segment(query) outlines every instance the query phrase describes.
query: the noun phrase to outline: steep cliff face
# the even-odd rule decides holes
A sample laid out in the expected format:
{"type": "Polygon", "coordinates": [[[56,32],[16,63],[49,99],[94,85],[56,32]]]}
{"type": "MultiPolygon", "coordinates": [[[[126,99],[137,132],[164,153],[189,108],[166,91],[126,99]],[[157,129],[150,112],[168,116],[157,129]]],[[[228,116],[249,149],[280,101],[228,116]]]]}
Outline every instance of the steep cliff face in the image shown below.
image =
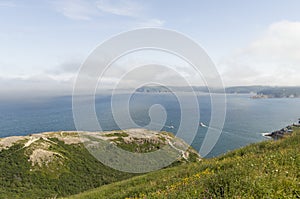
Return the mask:
{"type": "Polygon", "coordinates": [[[0,198],[22,198],[51,197],[64,196],[81,192],[85,190],[129,178],[136,175],[129,173],[118,171],[106,166],[99,161],[87,150],[88,146],[95,144],[95,140],[101,140],[128,151],[136,153],[146,153],[155,151],[167,146],[178,154],[178,158],[173,165],[194,161],[199,161],[200,158],[196,151],[187,146],[182,140],[175,138],[172,134],[164,132],[158,132],[141,129],[128,129],[130,130],[103,132],[50,132],[25,136],[17,136],[0,139],[0,167],[1,171],[0,182],[2,186],[0,188],[0,198]]]}

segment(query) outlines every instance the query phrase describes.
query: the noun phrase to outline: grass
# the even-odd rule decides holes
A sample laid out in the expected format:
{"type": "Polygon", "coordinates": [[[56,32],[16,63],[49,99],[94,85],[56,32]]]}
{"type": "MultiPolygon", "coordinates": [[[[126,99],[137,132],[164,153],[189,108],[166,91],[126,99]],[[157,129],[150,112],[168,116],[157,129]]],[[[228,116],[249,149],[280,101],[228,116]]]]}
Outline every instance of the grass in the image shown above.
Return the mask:
{"type": "Polygon", "coordinates": [[[277,141],[270,140],[248,146],[228,153],[219,157],[211,159],[206,159],[198,163],[189,163],[174,167],[165,169],[100,187],[80,194],[69,197],[69,199],[118,198],[202,198],[300,198],[300,129],[295,127],[292,135],[277,141]]]}
{"type": "MultiPolygon", "coordinates": [[[[117,142],[117,146],[123,149],[131,152],[142,153],[152,152],[157,150],[163,147],[165,145],[161,143],[156,143],[149,141],[146,140],[141,143],[135,142],[125,143],[122,138],[118,144],[117,142]]],[[[115,140],[118,141],[119,141],[119,139],[115,140]]]]}
{"type": "Polygon", "coordinates": [[[82,144],[68,145],[56,138],[51,138],[51,141],[57,143],[50,146],[49,150],[59,153],[65,157],[58,161],[54,161],[43,167],[36,166],[32,167],[31,162],[28,161],[28,156],[26,154],[35,148],[39,148],[40,140],[30,146],[32,147],[24,149],[22,144],[16,144],[8,149],[0,151],[0,198],[11,198],[15,199],[20,198],[51,198],[71,195],[82,192],[89,189],[135,176],[135,175],[114,170],[104,165],[92,156],[82,144]]]}
{"type": "MultiPolygon", "coordinates": [[[[10,147],[0,151],[0,198],[10,199],[27,198],[50,198],[65,197],[108,184],[131,178],[138,175],[119,171],[111,168],[103,164],[99,161],[87,150],[83,144],[66,144],[55,136],[59,135],[64,137],[71,136],[77,136],[77,134],[66,132],[62,133],[51,133],[47,139],[40,138],[26,147],[23,146],[30,138],[22,140],[10,147]],[[41,159],[35,158],[39,164],[30,161],[31,156],[38,149],[54,153],[51,159],[41,159]]],[[[124,132],[119,132],[106,135],[109,137],[117,137],[118,141],[117,145],[126,150],[133,152],[147,152],[154,151],[163,146],[160,142],[145,140],[134,140],[129,143],[125,143],[124,138],[128,137],[128,134],[124,132]]],[[[197,154],[193,153],[192,149],[188,149],[191,151],[189,161],[196,161],[197,154]]],[[[170,167],[185,163],[187,161],[179,159],[173,163],[170,167]]],[[[42,155],[41,150],[38,155],[42,155]]]]}
{"type": "Polygon", "coordinates": [[[103,136],[110,137],[128,137],[129,135],[127,133],[123,132],[118,132],[116,133],[106,134],[103,136]]]}

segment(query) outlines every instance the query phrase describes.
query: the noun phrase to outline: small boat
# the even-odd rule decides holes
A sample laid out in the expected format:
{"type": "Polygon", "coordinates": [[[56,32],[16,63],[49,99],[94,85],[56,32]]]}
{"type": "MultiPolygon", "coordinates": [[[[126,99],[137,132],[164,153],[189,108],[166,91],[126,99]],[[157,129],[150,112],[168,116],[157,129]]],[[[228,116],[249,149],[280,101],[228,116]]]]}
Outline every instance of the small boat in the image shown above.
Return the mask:
{"type": "Polygon", "coordinates": [[[199,125],[199,126],[206,127],[206,125],[205,124],[201,122],[199,125]]]}

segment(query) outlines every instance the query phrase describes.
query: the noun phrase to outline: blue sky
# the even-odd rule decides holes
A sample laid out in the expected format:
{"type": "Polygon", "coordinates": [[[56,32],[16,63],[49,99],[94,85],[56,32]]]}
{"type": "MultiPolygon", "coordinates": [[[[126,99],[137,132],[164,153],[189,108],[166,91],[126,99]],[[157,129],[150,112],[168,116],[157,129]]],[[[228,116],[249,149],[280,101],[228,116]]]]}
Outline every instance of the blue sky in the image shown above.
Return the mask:
{"type": "Polygon", "coordinates": [[[300,79],[296,73],[300,63],[300,1],[295,0],[279,1],[275,0],[251,1],[228,0],[224,1],[180,1],[168,0],[164,1],[100,0],[85,1],[81,0],[48,0],[32,1],[0,0],[0,71],[0,92],[9,92],[6,85],[11,85],[12,90],[18,90],[20,85],[28,90],[55,90],[59,87],[69,91],[79,66],[96,46],[113,35],[136,28],[149,27],[158,27],[172,29],[187,35],[200,44],[214,61],[226,86],[263,84],[276,85],[300,85],[300,79]],[[285,77],[290,74],[289,78],[285,77]]]}

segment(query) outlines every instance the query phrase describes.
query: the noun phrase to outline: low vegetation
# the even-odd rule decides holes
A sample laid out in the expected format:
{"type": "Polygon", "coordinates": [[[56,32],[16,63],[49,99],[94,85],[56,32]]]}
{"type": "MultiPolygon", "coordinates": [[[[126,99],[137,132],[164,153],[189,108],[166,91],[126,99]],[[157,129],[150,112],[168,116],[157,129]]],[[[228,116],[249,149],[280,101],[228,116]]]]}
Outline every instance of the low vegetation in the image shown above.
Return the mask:
{"type": "MultiPolygon", "coordinates": [[[[10,199],[29,198],[54,198],[72,195],[94,188],[133,177],[138,175],[115,170],[104,165],[93,156],[91,154],[81,142],[80,138],[76,132],[53,132],[51,133],[35,134],[27,136],[13,137],[0,139],[0,198],[10,199]]],[[[166,140],[170,138],[171,134],[161,134],[153,131],[149,132],[143,129],[131,129],[133,130],[107,132],[103,135],[98,133],[86,133],[93,138],[102,138],[122,147],[129,151],[134,152],[138,149],[143,152],[151,152],[164,144],[166,140]],[[142,136],[152,133],[147,139],[142,136]]],[[[178,165],[190,161],[196,161],[197,154],[190,148],[190,157],[188,160],[182,159],[178,159],[174,165],[178,165]]]]}
{"type": "Polygon", "coordinates": [[[35,148],[44,141],[41,141],[29,148],[23,148],[24,144],[16,144],[11,147],[0,152],[0,185],[0,198],[53,198],[59,196],[65,196],[74,194],[106,184],[114,182],[134,176],[133,174],[125,173],[117,171],[105,166],[95,159],[85,148],[82,144],[76,144],[68,145],[54,138],[55,139],[50,140],[57,144],[50,145],[49,151],[54,151],[58,154],[62,154],[62,157],[54,155],[52,161],[47,161],[45,158],[43,162],[37,161],[37,165],[31,162],[28,156],[23,154],[31,153],[29,151],[35,148]]]}
{"type": "Polygon", "coordinates": [[[228,153],[216,158],[203,160],[199,163],[189,163],[170,168],[165,169],[111,184],[107,185],[68,198],[71,199],[114,198],[194,198],[300,198],[300,129],[295,127],[292,135],[276,141],[271,140],[251,145],[228,153]]]}

